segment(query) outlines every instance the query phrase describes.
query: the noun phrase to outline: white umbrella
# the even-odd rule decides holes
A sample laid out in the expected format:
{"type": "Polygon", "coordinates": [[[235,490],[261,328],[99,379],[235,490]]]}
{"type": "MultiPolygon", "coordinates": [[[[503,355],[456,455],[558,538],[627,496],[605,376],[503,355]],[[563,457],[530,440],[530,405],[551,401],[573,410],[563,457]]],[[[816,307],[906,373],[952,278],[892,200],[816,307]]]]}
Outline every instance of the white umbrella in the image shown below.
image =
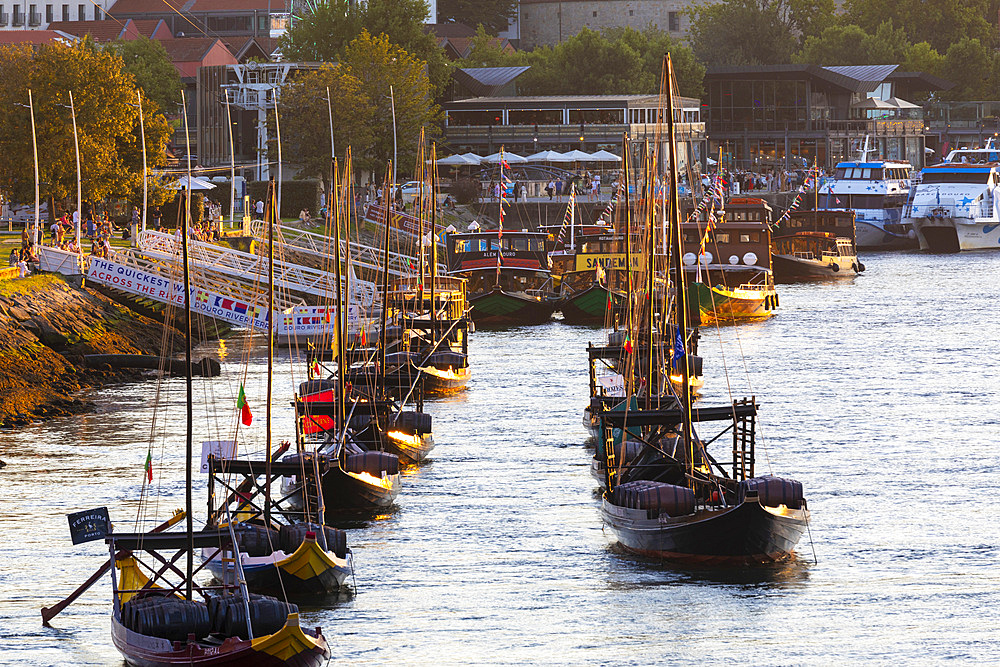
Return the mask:
{"type": "Polygon", "coordinates": [[[474,160],[465,155],[456,154],[437,160],[438,165],[464,166],[473,165],[479,165],[479,159],[474,160]]]}
{"type": "Polygon", "coordinates": [[[462,156],[474,161],[476,165],[477,164],[481,163],[483,159],[481,156],[472,152],[467,152],[462,156]]]}
{"type": "Polygon", "coordinates": [[[591,160],[594,161],[620,162],[622,158],[618,156],[605,150],[601,150],[596,152],[591,155],[591,160]]]}
{"type": "MultiPolygon", "coordinates": [[[[524,163],[528,161],[525,158],[514,153],[508,152],[504,152],[503,155],[504,160],[509,164],[514,163],[524,163]]],[[[499,163],[500,159],[500,153],[495,153],[482,158],[482,163],[493,164],[499,163]]]]}
{"type": "Polygon", "coordinates": [[[189,183],[187,175],[177,180],[167,184],[165,187],[170,189],[179,190],[183,188],[190,190],[208,190],[216,188],[215,184],[197,177],[191,177],[189,183]]]}
{"type": "Polygon", "coordinates": [[[551,150],[545,150],[526,157],[527,162],[560,162],[567,161],[562,153],[551,150]]]}
{"type": "Polygon", "coordinates": [[[564,157],[569,161],[591,161],[591,154],[578,150],[573,150],[564,154],[564,157]]]}

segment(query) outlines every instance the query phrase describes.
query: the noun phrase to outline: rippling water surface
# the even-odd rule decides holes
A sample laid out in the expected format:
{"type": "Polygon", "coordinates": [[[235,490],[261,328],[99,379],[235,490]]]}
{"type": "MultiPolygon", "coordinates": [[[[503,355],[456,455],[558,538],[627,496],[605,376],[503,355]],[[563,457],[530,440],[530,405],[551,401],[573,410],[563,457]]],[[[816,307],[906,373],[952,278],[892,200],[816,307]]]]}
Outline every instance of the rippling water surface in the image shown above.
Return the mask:
{"type": "MultiPolygon", "coordinates": [[[[428,403],[438,446],[427,464],[408,470],[396,510],[351,529],[359,594],[336,604],[305,610],[305,624],[322,626],[338,658],[357,663],[711,664],[732,661],[761,664],[1000,662],[1000,561],[997,550],[1000,501],[1000,366],[997,297],[1000,292],[1000,253],[945,256],[900,253],[866,255],[867,272],[854,280],[780,287],[781,314],[762,324],[703,332],[707,404],[754,393],[760,400],[765,451],[757,469],[803,480],[812,512],[811,536],[800,543],[796,560],[774,568],[744,572],[677,570],[622,554],[602,531],[580,413],[587,398],[586,343],[603,339],[601,330],[561,324],[475,333],[470,344],[474,379],[464,394],[428,403]]],[[[0,563],[0,664],[119,665],[109,634],[110,582],[107,577],[44,629],[37,609],[63,598],[106,559],[103,542],[71,547],[65,513],[107,504],[119,529],[132,529],[154,408],[155,383],[146,381],[93,392],[97,412],[0,434],[3,458],[0,563]]],[[[168,381],[158,407],[170,416],[169,435],[153,437],[160,519],[183,503],[183,382],[168,381]]],[[[225,345],[223,378],[198,382],[196,441],[228,437],[242,368],[239,340],[225,345]]],[[[291,377],[285,352],[273,398],[276,440],[292,434],[291,390],[302,377],[291,377]]],[[[256,418],[246,437],[252,448],[262,442],[264,365],[258,355],[250,365],[247,390],[256,418]]],[[[204,517],[204,479],[197,479],[196,515],[204,517]]]]}

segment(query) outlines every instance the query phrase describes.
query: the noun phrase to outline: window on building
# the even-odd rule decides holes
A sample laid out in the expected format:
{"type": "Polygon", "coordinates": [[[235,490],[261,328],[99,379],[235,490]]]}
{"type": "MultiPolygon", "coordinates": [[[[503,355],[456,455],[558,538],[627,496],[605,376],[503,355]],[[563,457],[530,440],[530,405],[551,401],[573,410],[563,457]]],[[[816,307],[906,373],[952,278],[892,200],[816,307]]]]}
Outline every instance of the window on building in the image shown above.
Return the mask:
{"type": "Polygon", "coordinates": [[[598,14],[597,11],[593,11],[592,14],[592,16],[596,18],[598,14]]]}
{"type": "Polygon", "coordinates": [[[24,22],[24,18],[21,7],[20,5],[13,5],[13,15],[12,26],[23,26],[24,22]]]}
{"type": "Polygon", "coordinates": [[[86,19],[86,4],[78,4],[78,20],[82,21],[86,19]]]}
{"type": "Polygon", "coordinates": [[[620,124],[623,120],[623,114],[621,109],[571,109],[569,112],[569,120],[570,124],[620,124]]]}
{"type": "Polygon", "coordinates": [[[46,5],[45,14],[45,22],[50,23],[54,21],[54,16],[53,5],[49,4],[50,5],[46,5]]]}
{"type": "Polygon", "coordinates": [[[95,6],[94,10],[95,16],[95,20],[104,20],[104,10],[100,7],[95,6]]]}
{"type": "Polygon", "coordinates": [[[563,116],[562,110],[510,110],[508,113],[508,125],[558,125],[562,124],[563,116]]]}
{"type": "Polygon", "coordinates": [[[0,5],[0,26],[7,26],[9,19],[9,15],[6,13],[5,8],[1,3],[0,5]]]}
{"type": "Polygon", "coordinates": [[[668,12],[668,30],[672,32],[676,32],[680,31],[680,16],[679,12],[668,12]]]}
{"type": "Polygon", "coordinates": [[[33,5],[29,5],[29,14],[28,12],[29,25],[34,26],[40,25],[41,21],[41,17],[37,10],[37,5],[31,4],[33,5]]]}
{"type": "Polygon", "coordinates": [[[629,17],[634,16],[634,10],[629,10],[629,17]]]}
{"type": "Polygon", "coordinates": [[[61,20],[65,21],[69,21],[70,19],[69,5],[65,3],[62,7],[62,18],[61,20]]]}

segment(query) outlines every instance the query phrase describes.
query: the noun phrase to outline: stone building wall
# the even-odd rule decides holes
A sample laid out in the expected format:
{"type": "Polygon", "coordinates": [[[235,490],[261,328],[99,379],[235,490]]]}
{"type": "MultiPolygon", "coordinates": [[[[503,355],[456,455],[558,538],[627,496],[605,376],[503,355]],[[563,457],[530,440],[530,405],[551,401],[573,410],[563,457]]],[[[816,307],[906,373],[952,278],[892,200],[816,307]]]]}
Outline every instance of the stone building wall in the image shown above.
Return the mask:
{"type": "Polygon", "coordinates": [[[640,30],[651,23],[670,33],[672,37],[685,39],[691,21],[684,11],[699,3],[695,0],[520,0],[520,49],[530,49],[540,45],[553,45],[577,34],[585,27],[594,30],[612,27],[627,26],[640,30]]]}

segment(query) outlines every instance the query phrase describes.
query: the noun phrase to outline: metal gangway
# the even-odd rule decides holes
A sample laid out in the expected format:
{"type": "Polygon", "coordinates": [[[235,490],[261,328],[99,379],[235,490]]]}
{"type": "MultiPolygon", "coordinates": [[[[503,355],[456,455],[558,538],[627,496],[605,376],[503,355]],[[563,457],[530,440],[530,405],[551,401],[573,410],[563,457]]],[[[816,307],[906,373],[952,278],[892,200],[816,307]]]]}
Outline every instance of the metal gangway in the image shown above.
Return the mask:
{"type": "MultiPolygon", "coordinates": [[[[277,243],[304,254],[316,257],[324,261],[330,261],[333,253],[333,241],[328,236],[283,225],[275,227],[277,243]]],[[[373,275],[381,273],[384,256],[384,250],[357,242],[341,239],[341,257],[346,258],[349,252],[352,272],[355,267],[369,271],[373,275]]],[[[412,277],[418,264],[416,258],[406,254],[389,251],[388,272],[393,277],[412,277]]],[[[251,221],[251,234],[259,241],[266,241],[267,228],[262,220],[251,221]]],[[[445,264],[438,262],[438,275],[444,275],[447,270],[445,264]]]]}
{"type": "MultiPolygon", "coordinates": [[[[216,284],[260,286],[268,282],[268,258],[218,245],[189,239],[189,257],[192,273],[216,284]]],[[[274,263],[275,271],[274,282],[278,292],[291,295],[295,301],[300,297],[305,301],[332,303],[336,298],[334,274],[314,268],[276,259],[274,263]]],[[[147,230],[140,233],[137,240],[137,247],[125,252],[163,263],[170,264],[178,262],[180,257],[180,236],[147,230]]],[[[378,301],[379,291],[375,283],[358,279],[352,274],[350,280],[353,301],[365,308],[370,308],[378,301]]]]}

